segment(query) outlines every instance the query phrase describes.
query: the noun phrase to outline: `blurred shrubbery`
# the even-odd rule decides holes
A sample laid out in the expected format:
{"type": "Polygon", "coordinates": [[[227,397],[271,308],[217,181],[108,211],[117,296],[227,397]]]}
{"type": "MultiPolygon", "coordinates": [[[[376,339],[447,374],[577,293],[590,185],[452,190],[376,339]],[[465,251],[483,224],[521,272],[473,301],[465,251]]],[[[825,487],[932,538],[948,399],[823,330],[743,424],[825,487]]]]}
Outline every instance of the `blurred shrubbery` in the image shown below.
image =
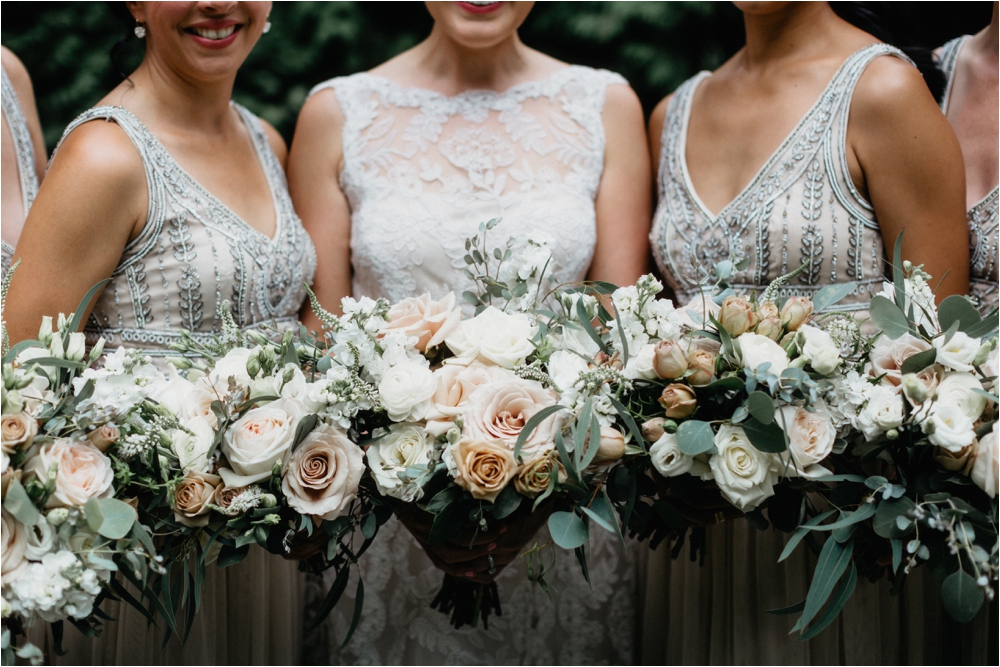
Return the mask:
{"type": "MultiPolygon", "coordinates": [[[[743,44],[742,16],[729,2],[539,2],[520,31],[525,43],[565,61],[616,70],[631,82],[648,113],[661,98],[700,69],[714,68],[743,44]]],[[[421,2],[276,2],[271,15],[272,31],[264,35],[239,74],[234,97],[273,124],[290,140],[299,109],[312,85],[331,77],[368,69],[419,42],[430,31],[431,21],[421,2]]],[[[113,44],[132,30],[132,22],[125,20],[125,3],[83,2],[9,2],[3,5],[0,40],[23,60],[33,78],[46,140],[51,149],[67,123],[99,99],[121,79],[108,55],[113,44]]],[[[990,3],[929,3],[892,3],[897,14],[916,26],[921,41],[934,46],[961,32],[975,30],[989,21],[990,3]]],[[[138,64],[142,47],[133,36],[123,60],[126,72],[138,64]]]]}

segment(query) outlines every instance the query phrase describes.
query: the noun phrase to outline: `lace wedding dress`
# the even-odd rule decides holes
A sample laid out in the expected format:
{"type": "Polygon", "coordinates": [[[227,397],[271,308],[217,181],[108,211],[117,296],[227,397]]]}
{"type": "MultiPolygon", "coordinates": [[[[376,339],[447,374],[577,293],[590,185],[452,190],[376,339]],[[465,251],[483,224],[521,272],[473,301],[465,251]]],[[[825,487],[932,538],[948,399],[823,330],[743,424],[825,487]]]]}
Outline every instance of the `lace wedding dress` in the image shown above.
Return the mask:
{"type": "MultiPolygon", "coordinates": [[[[2,70],[2,111],[4,124],[11,135],[16,156],[23,213],[25,218],[39,187],[35,166],[34,147],[20,102],[6,71],[2,70]]],[[[0,240],[0,259],[2,259],[2,277],[6,276],[11,264],[14,247],[5,240],[0,240]]]]}
{"type": "MultiPolygon", "coordinates": [[[[344,165],[340,183],[350,202],[354,295],[398,299],[429,292],[436,298],[474,288],[464,274],[465,239],[477,234],[480,222],[502,217],[486,245],[502,246],[510,236],[545,235],[554,253],[553,273],[558,281],[577,281],[585,278],[596,240],[594,201],[602,173],[605,142],[601,116],[607,86],[626,84],[619,75],[575,66],[562,69],[543,80],[520,84],[504,92],[472,91],[450,97],[425,89],[408,88],[366,72],[317,85],[312,94],[331,88],[346,119],[343,131],[344,165]]],[[[526,579],[523,558],[512,563],[498,578],[504,615],[490,619],[489,627],[452,629],[447,616],[428,607],[444,577],[398,520],[387,523],[360,563],[365,585],[364,614],[349,646],[339,649],[350,623],[355,600],[346,594],[325,624],[306,638],[306,661],[318,664],[591,664],[632,662],[638,603],[634,544],[626,555],[612,535],[597,531],[590,544],[589,560],[592,589],[587,586],[573,553],[558,552],[554,568],[547,575],[552,598],[526,579]]],[[[313,607],[332,581],[310,584],[313,607]]],[[[536,538],[540,544],[550,541],[544,530],[536,538]]]]}
{"type": "MultiPolygon", "coordinates": [[[[857,288],[837,306],[841,311],[860,312],[885,279],[885,246],[873,208],[857,191],[848,172],[845,145],[852,93],[869,62],[880,56],[906,57],[893,47],[878,43],[858,51],[843,63],[819,98],[743,191],[717,215],[711,213],[696,194],[686,166],[687,132],[694,92],[711,73],[702,72],[680,86],[668,107],[663,130],[658,182],[659,198],[650,239],[654,257],[682,304],[700,294],[699,283],[713,263],[730,257],[750,259],[747,268],[732,278],[737,292],[761,291],[773,280],[809,261],[809,267],[779,291],[780,296],[812,296],[825,285],[848,282],[857,288]]],[[[891,597],[887,580],[859,586],[836,622],[810,642],[799,643],[787,634],[794,618],[765,613],[804,600],[816,561],[802,548],[781,564],[777,561],[788,536],[773,530],[760,532],[741,519],[708,528],[707,555],[703,568],[683,557],[671,562],[665,547],[650,555],[643,658],[649,664],[894,664],[931,660],[945,648],[939,628],[946,624],[936,590],[941,586],[923,567],[910,576],[902,596],[891,597]]]]}
{"type": "MultiPolygon", "coordinates": [[[[169,353],[167,346],[179,337],[181,328],[190,330],[196,339],[219,331],[218,308],[224,300],[230,301],[236,323],[248,328],[262,323],[293,324],[305,296],[304,282],[312,282],[316,259],[313,245],[292,207],[283,171],[256,116],[234,103],[247,129],[271,190],[276,216],[276,229],[272,239],[250,226],[184,171],[154,135],[125,108],[106,106],[90,109],[68,126],[64,138],[81,124],[97,120],[116,122],[135,145],[144,164],[149,194],[148,218],[140,235],[128,244],[109,282],[97,300],[85,330],[89,344],[104,336],[109,350],[122,346],[141,349],[156,360],[169,353]]],[[[124,603],[101,605],[116,621],[108,622],[99,638],[91,641],[67,625],[64,645],[70,652],[62,658],[49,651],[50,658],[58,664],[289,664],[299,661],[302,577],[295,564],[255,548],[243,562],[223,570],[209,565],[199,611],[186,645],[173,638],[161,647],[165,624],[151,629],[140,612],[124,603]]]]}

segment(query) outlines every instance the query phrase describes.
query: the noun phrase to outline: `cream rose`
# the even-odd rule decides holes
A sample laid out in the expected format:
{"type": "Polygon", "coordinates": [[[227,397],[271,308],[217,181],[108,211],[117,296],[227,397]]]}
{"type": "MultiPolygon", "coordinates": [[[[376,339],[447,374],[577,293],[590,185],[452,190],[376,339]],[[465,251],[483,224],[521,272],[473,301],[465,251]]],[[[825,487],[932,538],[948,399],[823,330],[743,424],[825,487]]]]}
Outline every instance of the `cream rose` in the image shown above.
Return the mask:
{"type": "Polygon", "coordinates": [[[282,478],[282,491],[286,495],[290,507],[303,514],[320,517],[325,520],[332,520],[343,515],[357,495],[359,483],[365,468],[363,451],[338,428],[325,423],[313,430],[290,457],[282,478]]]}
{"type": "Polygon", "coordinates": [[[0,445],[5,453],[12,454],[19,448],[25,449],[30,446],[38,432],[38,424],[36,419],[26,412],[19,412],[14,414],[3,415],[0,419],[0,433],[2,437],[0,445]]]}
{"type": "Polygon", "coordinates": [[[520,494],[530,498],[535,498],[547,489],[554,473],[559,483],[565,483],[568,479],[565,469],[554,452],[537,454],[526,461],[518,470],[514,481],[515,487],[520,494]]]}
{"type": "Polygon", "coordinates": [[[120,439],[120,430],[114,424],[108,423],[101,426],[87,434],[88,441],[100,451],[105,452],[120,439]]]}
{"type": "Polygon", "coordinates": [[[983,389],[978,379],[966,372],[947,372],[937,387],[936,400],[937,404],[948,404],[960,408],[974,423],[982,415],[986,407],[987,399],[982,395],[973,390],[983,389]]]}
{"type": "Polygon", "coordinates": [[[618,430],[612,427],[602,427],[600,433],[600,438],[598,450],[591,464],[597,466],[613,462],[618,460],[624,455],[625,449],[625,440],[623,434],[618,430]]]}
{"type": "Polygon", "coordinates": [[[509,371],[493,366],[487,366],[478,362],[473,362],[467,365],[456,363],[446,363],[434,371],[435,389],[426,417],[428,430],[435,435],[441,435],[451,428],[453,421],[464,412],[470,396],[480,386],[488,383],[515,378],[509,371]]]}
{"type": "Polygon", "coordinates": [[[690,346],[687,352],[688,369],[690,373],[687,377],[688,382],[695,386],[703,386],[709,384],[715,375],[718,352],[718,344],[708,339],[696,339],[690,346]]]}
{"type": "Polygon", "coordinates": [[[831,474],[829,470],[817,465],[832,453],[837,434],[832,420],[825,410],[819,409],[812,413],[802,407],[784,406],[778,410],[775,421],[785,432],[788,438],[788,451],[794,464],[789,471],[804,477],[814,477],[831,474]]]}
{"type": "Polygon", "coordinates": [[[742,363],[745,371],[755,370],[765,363],[770,363],[768,373],[778,376],[789,366],[789,359],[783,348],[779,344],[767,337],[752,333],[744,333],[737,338],[742,356],[742,363]]]}
{"type": "Polygon", "coordinates": [[[780,314],[783,326],[790,331],[796,331],[802,326],[813,313],[814,306],[811,300],[806,297],[791,297],[784,303],[780,314]]]}
{"type": "Polygon", "coordinates": [[[2,527],[2,553],[0,553],[0,573],[4,585],[19,578],[24,572],[28,564],[25,554],[27,544],[24,526],[12,515],[5,510],[0,510],[0,527],[2,527]]]}
{"type": "Polygon", "coordinates": [[[680,377],[688,370],[688,360],[685,351],[679,343],[671,340],[664,340],[657,343],[654,349],[654,368],[656,375],[659,379],[676,379],[680,377]]]}
{"type": "Polygon", "coordinates": [[[110,460],[95,447],[86,441],[75,441],[63,438],[42,446],[38,452],[28,460],[25,466],[26,472],[32,473],[42,482],[47,479],[48,472],[53,465],[57,466],[55,485],[55,491],[46,503],[46,507],[82,507],[90,497],[105,498],[113,494],[113,481],[114,475],[110,460]]]}
{"type": "Polygon", "coordinates": [[[681,419],[690,416],[694,411],[697,405],[696,395],[693,389],[687,385],[680,383],[672,383],[663,389],[658,401],[664,409],[666,417],[672,419],[681,419]]]}
{"type": "Polygon", "coordinates": [[[247,362],[250,356],[257,353],[256,349],[252,350],[247,348],[239,347],[230,351],[222,358],[218,360],[208,375],[209,382],[221,393],[228,393],[229,378],[233,379],[238,387],[245,388],[249,386],[251,379],[247,367],[247,362]]]}
{"type": "Polygon", "coordinates": [[[434,376],[428,367],[414,362],[402,362],[391,367],[384,375],[378,386],[379,395],[390,419],[396,422],[405,421],[417,421],[425,418],[431,406],[431,400],[437,388],[434,376]]]}
{"type": "Polygon", "coordinates": [[[183,423],[187,431],[178,429],[171,431],[171,445],[181,468],[186,471],[209,472],[212,467],[207,455],[215,439],[215,431],[205,419],[196,418],[183,423]]]}
{"type": "Polygon", "coordinates": [[[675,434],[664,433],[649,449],[650,459],[654,468],[664,477],[673,477],[688,473],[693,469],[694,457],[683,453],[679,448],[675,434]]]}
{"type": "Polygon", "coordinates": [[[998,452],[998,434],[998,423],[994,423],[992,430],[980,439],[975,459],[970,474],[971,480],[978,486],[991,498],[996,497],[1000,475],[1000,456],[998,452]]]}
{"type": "Polygon", "coordinates": [[[980,341],[970,337],[962,331],[957,331],[946,343],[944,335],[934,339],[933,344],[937,351],[937,362],[955,371],[970,372],[974,370],[973,364],[980,347],[980,341]]]}
{"type": "Polygon", "coordinates": [[[189,470],[174,491],[174,499],[173,503],[174,517],[177,522],[190,527],[201,527],[207,525],[216,490],[221,485],[221,478],[216,475],[189,470]]]}
{"type": "Polygon", "coordinates": [[[473,359],[510,369],[525,362],[526,358],[533,353],[535,349],[531,342],[538,328],[527,315],[519,314],[508,314],[491,306],[473,318],[462,321],[456,330],[444,342],[456,355],[473,359]]]}
{"type": "Polygon", "coordinates": [[[468,491],[476,499],[494,502],[499,494],[516,475],[518,467],[510,447],[501,440],[480,441],[469,438],[464,438],[448,448],[447,452],[452,462],[455,483],[468,491]]]}
{"type": "Polygon", "coordinates": [[[715,442],[718,452],[712,455],[709,462],[713,478],[726,498],[733,504],[745,512],[752,510],[774,494],[774,486],[777,476],[773,469],[774,463],[772,456],[756,449],[750,442],[742,428],[729,424],[723,424],[716,435],[715,442]]]}
{"type": "Polygon", "coordinates": [[[249,411],[226,431],[221,446],[230,466],[219,471],[227,486],[243,486],[266,479],[270,476],[275,462],[282,463],[286,460],[295,435],[299,420],[304,416],[304,405],[295,399],[283,398],[249,411]]]}
{"type": "MultiPolygon", "coordinates": [[[[470,398],[464,416],[464,432],[470,439],[486,441],[499,440],[507,444],[512,451],[525,424],[540,410],[556,404],[558,396],[537,382],[518,378],[492,383],[478,387],[470,398]]],[[[528,437],[522,445],[522,452],[525,458],[551,450],[554,446],[555,434],[561,429],[563,417],[559,412],[545,419],[528,437]]]]}
{"type": "Polygon", "coordinates": [[[728,296],[722,302],[718,316],[718,321],[729,334],[734,337],[742,335],[756,327],[759,319],[748,299],[740,296],[728,296]]]}
{"type": "Polygon", "coordinates": [[[828,333],[818,328],[804,324],[797,330],[796,339],[803,358],[810,364],[815,371],[821,375],[828,376],[835,372],[837,368],[841,364],[841,360],[839,347],[828,333]]]}
{"type": "Polygon", "coordinates": [[[390,332],[402,332],[408,337],[417,338],[416,347],[422,353],[439,345],[458,327],[461,320],[461,310],[455,306],[455,294],[450,292],[442,299],[435,302],[428,292],[418,297],[409,297],[392,306],[388,313],[388,324],[380,331],[380,336],[390,332]]]}
{"type": "Polygon", "coordinates": [[[422,489],[414,483],[404,483],[399,474],[405,472],[407,468],[428,463],[433,452],[433,438],[420,424],[398,424],[390,427],[389,433],[373,442],[368,448],[366,455],[368,464],[380,493],[409,502],[419,500],[422,495],[422,489]]]}
{"type": "Polygon", "coordinates": [[[657,375],[655,365],[655,352],[656,346],[653,344],[646,344],[639,349],[638,352],[630,356],[628,362],[622,373],[629,379],[642,379],[649,380],[656,379],[657,375]]]}
{"type": "Polygon", "coordinates": [[[869,372],[874,377],[884,376],[883,381],[895,386],[899,385],[902,379],[901,368],[904,361],[911,356],[930,349],[930,345],[924,341],[909,334],[905,334],[894,341],[886,336],[880,336],[876,342],[870,353],[871,366],[869,372]]]}

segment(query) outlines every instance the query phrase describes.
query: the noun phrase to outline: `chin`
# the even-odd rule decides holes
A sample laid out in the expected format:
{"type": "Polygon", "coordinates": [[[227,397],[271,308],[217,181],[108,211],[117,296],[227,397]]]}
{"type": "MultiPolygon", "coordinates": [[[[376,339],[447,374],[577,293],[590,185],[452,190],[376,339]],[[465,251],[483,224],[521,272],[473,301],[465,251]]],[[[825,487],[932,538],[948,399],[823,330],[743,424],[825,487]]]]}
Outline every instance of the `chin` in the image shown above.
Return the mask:
{"type": "Polygon", "coordinates": [[[480,0],[474,0],[470,2],[429,2],[425,4],[437,24],[449,38],[467,48],[488,48],[500,43],[509,38],[514,34],[526,18],[534,3],[528,2],[491,2],[480,0]]]}

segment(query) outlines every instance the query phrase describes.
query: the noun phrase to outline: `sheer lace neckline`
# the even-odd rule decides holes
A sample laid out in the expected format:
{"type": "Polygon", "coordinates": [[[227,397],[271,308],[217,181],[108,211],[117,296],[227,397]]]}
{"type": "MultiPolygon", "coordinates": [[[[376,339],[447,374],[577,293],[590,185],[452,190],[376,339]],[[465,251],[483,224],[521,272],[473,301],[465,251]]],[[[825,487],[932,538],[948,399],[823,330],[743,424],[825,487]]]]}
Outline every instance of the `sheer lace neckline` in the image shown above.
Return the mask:
{"type": "Polygon", "coordinates": [[[837,85],[842,74],[858,55],[874,47],[883,46],[880,42],[862,48],[848,56],[832,76],[818,97],[802,117],[733,199],[721,208],[718,213],[713,213],[703,201],[694,186],[690,174],[686,158],[690,120],[694,98],[700,86],[712,73],[704,70],[697,75],[688,94],[683,115],[683,124],[680,129],[679,162],[681,174],[693,201],[707,218],[714,221],[724,219],[726,213],[738,205],[747,194],[752,191],[760,180],[772,171],[773,167],[782,157],[790,145],[794,143],[803,129],[823,106],[824,101],[837,85]]]}
{"type": "MultiPolygon", "coordinates": [[[[281,238],[282,220],[281,209],[273,176],[267,165],[259,140],[240,106],[231,102],[248,133],[258,163],[267,181],[274,216],[275,226],[273,237],[268,235],[245,220],[224,202],[205,187],[177,162],[162,143],[137,116],[124,107],[109,105],[103,108],[112,108],[128,116],[145,135],[149,144],[169,161],[171,167],[185,179],[190,187],[216,207],[270,244],[274,244],[281,238]]],[[[103,107],[95,107],[95,112],[103,107]]]]}

